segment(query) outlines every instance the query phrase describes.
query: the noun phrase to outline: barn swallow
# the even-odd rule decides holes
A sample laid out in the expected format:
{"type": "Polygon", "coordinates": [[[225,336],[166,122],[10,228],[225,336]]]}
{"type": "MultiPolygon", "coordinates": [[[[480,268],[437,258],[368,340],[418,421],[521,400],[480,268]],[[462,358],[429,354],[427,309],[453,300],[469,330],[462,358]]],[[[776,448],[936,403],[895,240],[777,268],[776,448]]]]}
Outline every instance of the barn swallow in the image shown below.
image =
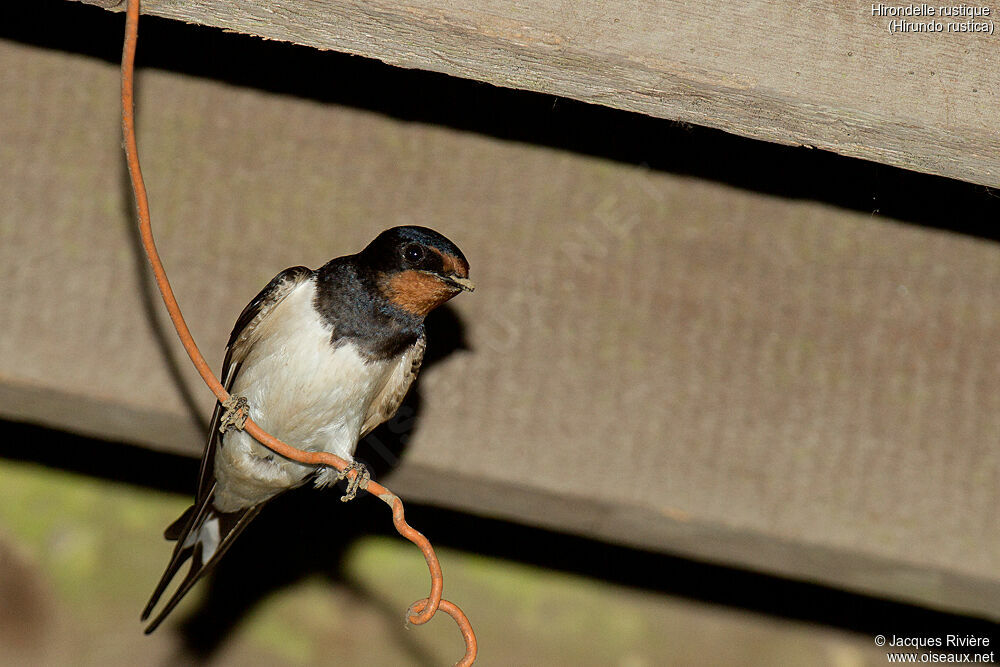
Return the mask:
{"type": "MultiPolygon", "coordinates": [[[[228,341],[221,378],[230,395],[246,399],[251,418],[272,435],[302,450],[330,452],[352,462],[358,441],[395,413],[419,370],[425,347],[424,317],[463,290],[473,291],[468,262],[458,246],[427,227],[408,226],[387,229],[358,254],[335,258],[317,270],[299,266],[281,271],[242,311],[228,341]]],[[[190,558],[192,567],[167,603],[145,631],[153,632],[200,577],[210,570],[264,505],[278,494],[312,480],[321,486],[334,480],[327,469],[297,463],[272,452],[241,430],[224,428],[232,412],[217,401],[202,462],[194,504],[166,529],[164,537],[177,542],[165,571],[141,616],[144,622],[182,565],[190,558]]]]}

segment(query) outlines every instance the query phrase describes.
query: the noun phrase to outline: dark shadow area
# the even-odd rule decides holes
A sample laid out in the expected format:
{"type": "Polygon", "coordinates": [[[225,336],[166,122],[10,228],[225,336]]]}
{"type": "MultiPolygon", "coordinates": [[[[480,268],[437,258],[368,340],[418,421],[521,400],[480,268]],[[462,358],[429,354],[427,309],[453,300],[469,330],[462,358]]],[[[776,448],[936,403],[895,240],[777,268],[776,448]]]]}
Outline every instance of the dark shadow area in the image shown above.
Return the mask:
{"type": "MultiPolygon", "coordinates": [[[[542,145],[674,173],[708,179],[741,188],[791,198],[814,200],[883,217],[1000,242],[1000,194],[985,187],[882,165],[822,151],[778,145],[548,95],[501,88],[439,74],[393,67],[377,61],[143,16],[138,51],[138,66],[179,72],[232,84],[378,112],[398,119],[439,125],[508,140],[542,145]]],[[[0,26],[0,37],[38,46],[83,54],[115,63],[119,62],[123,29],[123,15],[63,0],[43,0],[16,6],[0,26]]],[[[115,102],[109,99],[109,113],[117,113],[115,102]]]]}
{"type": "MultiPolygon", "coordinates": [[[[373,479],[377,480],[396,466],[402,457],[407,443],[417,429],[419,412],[422,401],[420,386],[419,375],[395,415],[377,428],[360,442],[354,458],[368,467],[373,479]]],[[[425,320],[427,344],[421,368],[425,370],[453,353],[470,349],[465,334],[465,326],[452,307],[446,303],[430,313],[425,320]]]]}
{"type": "MultiPolygon", "coordinates": [[[[840,628],[866,636],[887,635],[938,637],[949,634],[989,637],[993,647],[1000,638],[1000,625],[990,621],[844,591],[820,585],[626,547],[454,511],[409,503],[406,518],[437,545],[593,578],[638,589],[789,619],[840,628]]],[[[236,542],[215,571],[199,585],[208,588],[205,602],[180,624],[186,659],[209,659],[246,614],[267,595],[314,574],[342,583],[396,619],[403,611],[389,608],[343,576],[342,563],[351,542],[365,535],[396,535],[384,504],[365,494],[347,505],[339,502],[340,490],[325,492],[304,488],[287,493],[271,503],[236,542]]],[[[6,437],[0,443],[0,456],[10,460],[40,463],[107,480],[185,494],[193,493],[198,465],[194,459],[81,437],[30,425],[0,421],[6,437]]],[[[415,664],[431,664],[418,647],[405,640],[411,647],[415,664]]],[[[150,539],[159,539],[160,526],[150,527],[150,539]]],[[[170,545],[164,541],[164,561],[170,545]]]]}
{"type": "Polygon", "coordinates": [[[663,554],[604,543],[599,541],[431,507],[410,505],[407,510],[408,520],[432,538],[435,544],[577,574],[636,588],[760,613],[779,618],[791,619],[841,628],[873,638],[876,634],[927,637],[948,634],[970,634],[989,637],[993,647],[1000,638],[1000,625],[987,620],[932,610],[922,607],[844,591],[826,586],[663,554]]]}
{"type": "Polygon", "coordinates": [[[49,429],[37,425],[0,420],[0,459],[38,464],[110,481],[186,495],[195,493],[200,462],[193,458],[49,429]]]}

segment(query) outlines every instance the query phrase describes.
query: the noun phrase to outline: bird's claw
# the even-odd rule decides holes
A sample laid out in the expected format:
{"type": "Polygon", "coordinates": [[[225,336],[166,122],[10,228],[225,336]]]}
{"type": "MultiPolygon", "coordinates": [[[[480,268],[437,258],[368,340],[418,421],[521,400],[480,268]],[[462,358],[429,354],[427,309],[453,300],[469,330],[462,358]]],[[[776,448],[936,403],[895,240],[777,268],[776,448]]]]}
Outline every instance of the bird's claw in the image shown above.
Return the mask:
{"type": "Polygon", "coordinates": [[[336,482],[346,478],[348,480],[345,494],[340,498],[341,502],[347,502],[354,499],[359,489],[365,490],[371,480],[371,475],[366,466],[353,460],[350,464],[336,474],[336,482]],[[349,474],[351,470],[355,471],[355,475],[351,478],[349,474]]]}
{"type": "Polygon", "coordinates": [[[341,502],[347,502],[355,498],[358,490],[366,489],[371,479],[371,474],[363,464],[353,461],[343,469],[339,471],[334,467],[323,465],[318,468],[314,482],[314,488],[324,488],[332,485],[346,478],[348,481],[345,495],[341,497],[341,502]],[[353,478],[348,475],[352,470],[357,472],[353,478]]]}
{"type": "Polygon", "coordinates": [[[231,429],[242,430],[249,415],[248,401],[245,397],[239,396],[232,395],[221,405],[226,409],[220,418],[219,427],[219,432],[224,434],[231,429]]]}

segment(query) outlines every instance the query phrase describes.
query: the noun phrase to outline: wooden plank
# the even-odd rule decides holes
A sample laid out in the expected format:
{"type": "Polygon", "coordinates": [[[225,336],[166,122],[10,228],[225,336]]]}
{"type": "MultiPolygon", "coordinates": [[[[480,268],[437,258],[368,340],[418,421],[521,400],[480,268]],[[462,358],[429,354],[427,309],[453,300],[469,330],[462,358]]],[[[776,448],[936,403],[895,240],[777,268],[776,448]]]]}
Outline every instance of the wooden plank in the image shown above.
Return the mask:
{"type": "MultiPolygon", "coordinates": [[[[487,0],[451,3],[434,0],[319,0],[307,3],[296,0],[144,0],[143,10],[154,15],[375,58],[398,66],[430,70],[504,86],[542,92],[720,129],[756,139],[823,149],[846,155],[1000,188],[1000,139],[995,112],[1000,100],[1000,41],[990,33],[890,33],[891,17],[874,15],[872,3],[811,0],[794,6],[775,0],[734,4],[718,0],[693,4],[668,0],[629,0],[610,4],[601,0],[531,0],[498,6],[487,0]]],[[[1000,13],[993,5],[990,15],[975,20],[992,27],[1000,13]]],[[[107,0],[82,0],[105,6],[107,0]]]]}

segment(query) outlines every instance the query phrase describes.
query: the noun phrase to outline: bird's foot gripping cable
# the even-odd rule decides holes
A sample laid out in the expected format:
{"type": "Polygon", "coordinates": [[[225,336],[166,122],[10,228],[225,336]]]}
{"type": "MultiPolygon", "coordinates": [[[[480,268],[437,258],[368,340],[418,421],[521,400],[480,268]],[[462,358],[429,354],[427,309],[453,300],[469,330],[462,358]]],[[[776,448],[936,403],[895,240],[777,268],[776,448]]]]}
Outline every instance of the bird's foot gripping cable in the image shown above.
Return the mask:
{"type": "Polygon", "coordinates": [[[315,488],[324,488],[332,485],[346,478],[348,482],[345,495],[341,497],[341,502],[347,502],[355,498],[358,490],[366,490],[371,479],[371,475],[365,465],[352,460],[342,471],[330,466],[319,466],[313,483],[315,488]],[[349,474],[354,471],[354,476],[349,474]]]}
{"type": "Polygon", "coordinates": [[[239,396],[232,395],[221,405],[226,409],[220,419],[219,426],[219,431],[224,434],[231,429],[243,430],[249,415],[248,401],[245,397],[239,396]]]}

